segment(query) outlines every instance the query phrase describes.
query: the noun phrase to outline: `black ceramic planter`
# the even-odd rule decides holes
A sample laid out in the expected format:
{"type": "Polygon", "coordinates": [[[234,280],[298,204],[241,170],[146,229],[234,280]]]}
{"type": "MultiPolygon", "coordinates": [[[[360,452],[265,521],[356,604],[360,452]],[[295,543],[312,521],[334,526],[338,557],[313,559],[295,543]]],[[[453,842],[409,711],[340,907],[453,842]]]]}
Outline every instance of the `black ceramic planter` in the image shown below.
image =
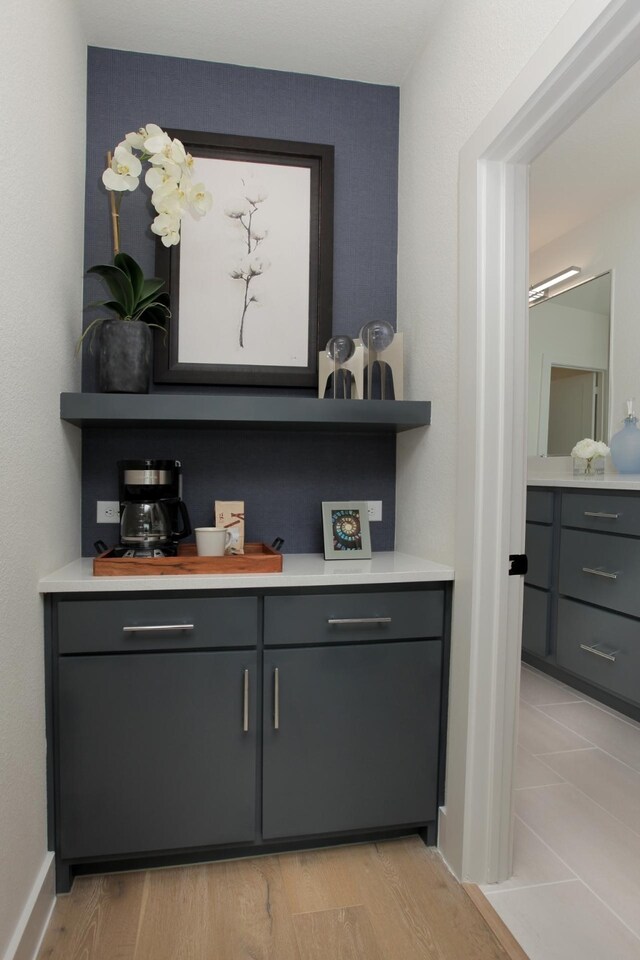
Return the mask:
{"type": "Polygon", "coordinates": [[[100,392],[133,393],[145,393],[149,391],[151,358],[151,332],[147,324],[141,321],[106,320],[101,326],[98,365],[98,383],[100,392]]]}

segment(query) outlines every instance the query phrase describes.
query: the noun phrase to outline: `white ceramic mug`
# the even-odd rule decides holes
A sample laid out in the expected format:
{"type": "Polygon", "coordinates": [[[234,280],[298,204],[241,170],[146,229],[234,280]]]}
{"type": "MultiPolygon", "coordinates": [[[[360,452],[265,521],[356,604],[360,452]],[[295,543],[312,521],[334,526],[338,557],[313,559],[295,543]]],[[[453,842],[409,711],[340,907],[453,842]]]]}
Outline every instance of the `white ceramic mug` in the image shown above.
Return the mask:
{"type": "Polygon", "coordinates": [[[195,529],[197,552],[199,556],[223,556],[228,545],[231,539],[230,531],[222,527],[203,527],[195,529]]]}

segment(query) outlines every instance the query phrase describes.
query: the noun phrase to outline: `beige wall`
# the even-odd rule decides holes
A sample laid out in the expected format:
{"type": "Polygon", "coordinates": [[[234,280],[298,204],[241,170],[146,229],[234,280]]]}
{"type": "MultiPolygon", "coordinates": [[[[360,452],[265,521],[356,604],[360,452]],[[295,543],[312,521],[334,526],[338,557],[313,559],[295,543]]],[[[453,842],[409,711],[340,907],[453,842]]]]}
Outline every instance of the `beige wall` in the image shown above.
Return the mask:
{"type": "Polygon", "coordinates": [[[86,49],[73,0],[4,0],[1,45],[0,181],[2,197],[2,265],[0,347],[2,503],[0,522],[2,532],[0,616],[0,957],[14,947],[22,913],[47,855],[42,604],[37,592],[37,578],[78,555],[79,543],[80,432],[59,422],[59,391],[79,389],[79,364],[73,358],[73,344],[80,328],[82,280],[86,49]]]}

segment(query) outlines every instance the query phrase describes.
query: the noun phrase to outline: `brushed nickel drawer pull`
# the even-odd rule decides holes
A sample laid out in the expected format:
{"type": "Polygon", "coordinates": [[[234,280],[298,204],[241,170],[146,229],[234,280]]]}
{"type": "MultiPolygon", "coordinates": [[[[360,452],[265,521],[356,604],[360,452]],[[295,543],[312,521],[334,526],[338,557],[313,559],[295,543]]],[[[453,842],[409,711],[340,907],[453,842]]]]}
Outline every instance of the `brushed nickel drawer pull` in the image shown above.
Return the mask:
{"type": "Polygon", "coordinates": [[[613,519],[617,519],[622,515],[618,513],[597,512],[589,511],[584,511],[584,516],[589,517],[596,518],[613,519]]]}
{"type": "Polygon", "coordinates": [[[194,624],[186,624],[170,624],[138,626],[139,625],[124,626],[122,629],[124,633],[137,633],[142,632],[146,633],[153,632],[190,631],[194,630],[194,624]]]}
{"type": "Polygon", "coordinates": [[[610,572],[605,570],[601,568],[582,567],[582,571],[588,574],[597,576],[613,580],[616,580],[618,577],[618,572],[610,572]]]}
{"type": "Polygon", "coordinates": [[[331,618],[326,621],[330,625],[342,625],[375,624],[384,624],[393,622],[391,617],[370,617],[368,618],[331,618]]]}
{"type": "Polygon", "coordinates": [[[606,653],[602,651],[597,649],[593,646],[585,645],[587,644],[579,643],[580,649],[615,663],[616,659],[614,655],[606,653]]]}
{"type": "Polygon", "coordinates": [[[249,728],[249,669],[244,669],[243,690],[243,732],[248,732],[249,728]]]}
{"type": "Polygon", "coordinates": [[[279,715],[279,669],[276,667],[274,671],[274,729],[278,731],[280,718],[279,715]]]}

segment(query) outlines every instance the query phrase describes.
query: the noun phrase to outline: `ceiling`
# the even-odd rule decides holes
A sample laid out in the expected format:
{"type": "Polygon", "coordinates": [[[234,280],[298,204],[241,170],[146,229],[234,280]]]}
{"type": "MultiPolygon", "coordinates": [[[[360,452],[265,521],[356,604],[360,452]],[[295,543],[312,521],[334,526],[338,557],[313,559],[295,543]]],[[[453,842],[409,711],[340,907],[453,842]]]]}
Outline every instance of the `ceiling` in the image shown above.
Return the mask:
{"type": "Polygon", "coordinates": [[[533,252],[582,223],[587,222],[640,189],[640,62],[633,67],[533,162],[530,177],[530,248],[533,252]]]}
{"type": "Polygon", "coordinates": [[[275,0],[173,0],[78,0],[88,42],[94,46],[257,67],[398,86],[427,41],[429,28],[445,0],[275,0]]]}

